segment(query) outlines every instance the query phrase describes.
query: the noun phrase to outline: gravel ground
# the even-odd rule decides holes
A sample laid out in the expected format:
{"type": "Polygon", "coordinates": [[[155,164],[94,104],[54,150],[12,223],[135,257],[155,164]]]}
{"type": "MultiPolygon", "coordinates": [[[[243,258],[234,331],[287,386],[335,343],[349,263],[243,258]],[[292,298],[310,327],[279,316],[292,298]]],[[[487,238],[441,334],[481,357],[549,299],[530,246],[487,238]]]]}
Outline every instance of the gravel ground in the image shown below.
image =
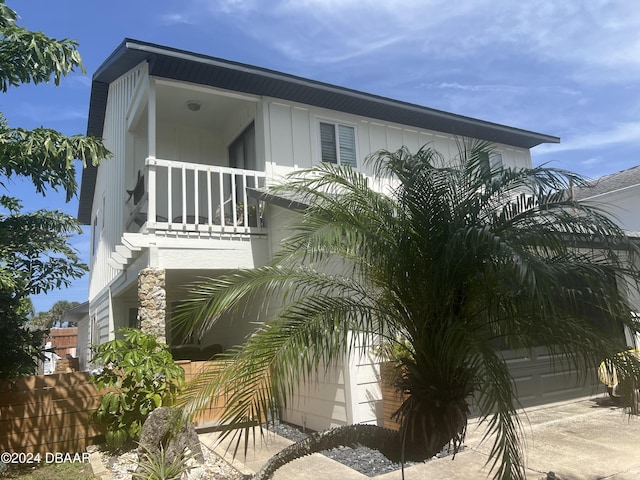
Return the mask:
{"type": "MultiPolygon", "coordinates": [[[[245,477],[236,470],[203,445],[202,449],[205,460],[204,465],[195,465],[188,475],[188,480],[241,480],[245,477]]],[[[112,455],[104,451],[101,452],[102,461],[104,466],[110,471],[114,480],[132,480],[132,474],[136,471],[138,457],[136,449],[116,455],[112,455]]]]}
{"type": "MultiPolygon", "coordinates": [[[[338,448],[321,452],[324,455],[369,477],[373,477],[400,469],[402,464],[393,462],[388,459],[380,452],[366,447],[353,448],[347,447],[338,448]]],[[[294,441],[299,441],[307,437],[307,434],[301,431],[299,427],[284,423],[278,423],[271,427],[272,431],[281,436],[294,441]]],[[[433,458],[441,458],[453,454],[447,445],[433,458]]],[[[416,464],[418,462],[405,462],[405,468],[416,464]]],[[[464,447],[461,447],[459,451],[463,451],[464,447]]]]}

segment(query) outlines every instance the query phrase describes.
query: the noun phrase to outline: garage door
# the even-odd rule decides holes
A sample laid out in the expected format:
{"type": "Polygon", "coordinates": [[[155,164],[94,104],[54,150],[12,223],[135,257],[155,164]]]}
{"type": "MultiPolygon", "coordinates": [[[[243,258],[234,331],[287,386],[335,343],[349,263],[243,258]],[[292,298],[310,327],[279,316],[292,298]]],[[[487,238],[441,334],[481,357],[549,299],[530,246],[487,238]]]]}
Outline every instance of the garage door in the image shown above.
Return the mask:
{"type": "Polygon", "coordinates": [[[579,376],[566,359],[551,356],[546,348],[540,347],[533,351],[530,355],[526,355],[521,352],[504,352],[505,359],[516,384],[518,398],[523,407],[527,407],[549,403],[574,399],[605,392],[604,386],[599,383],[595,372],[590,372],[587,378],[579,376]]]}

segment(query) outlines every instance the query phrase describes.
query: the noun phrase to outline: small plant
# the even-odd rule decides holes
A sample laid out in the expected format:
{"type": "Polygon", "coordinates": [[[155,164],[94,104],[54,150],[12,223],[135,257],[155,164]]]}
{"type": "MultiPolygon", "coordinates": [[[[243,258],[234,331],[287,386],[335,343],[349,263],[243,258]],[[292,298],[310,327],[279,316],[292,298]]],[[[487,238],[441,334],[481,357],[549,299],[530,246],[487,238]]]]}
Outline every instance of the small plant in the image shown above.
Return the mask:
{"type": "Polygon", "coordinates": [[[177,480],[194,467],[188,463],[194,456],[187,453],[187,449],[183,450],[180,455],[176,455],[173,460],[168,461],[164,447],[160,444],[160,448],[157,452],[152,451],[143,445],[140,445],[144,452],[136,463],[138,467],[137,471],[131,477],[143,480],[177,480]]]}
{"type": "Polygon", "coordinates": [[[107,427],[106,440],[107,446],[113,450],[120,449],[128,440],[137,440],[140,436],[143,424],[150,412],[161,406],[169,406],[173,404],[180,385],[184,382],[184,370],[175,364],[167,346],[158,342],[154,337],[136,329],[126,328],[115,331],[121,337],[95,347],[93,362],[104,366],[102,372],[91,379],[100,388],[105,388],[109,390],[102,398],[101,403],[95,414],[96,420],[107,427]]]}

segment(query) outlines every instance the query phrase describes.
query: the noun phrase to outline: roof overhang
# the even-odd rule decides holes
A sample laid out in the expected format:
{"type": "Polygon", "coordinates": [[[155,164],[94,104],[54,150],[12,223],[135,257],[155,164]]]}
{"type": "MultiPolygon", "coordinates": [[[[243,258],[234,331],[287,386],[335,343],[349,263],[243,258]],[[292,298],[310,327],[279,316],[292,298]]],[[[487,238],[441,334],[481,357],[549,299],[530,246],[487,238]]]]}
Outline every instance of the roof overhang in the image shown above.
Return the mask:
{"type": "MultiPolygon", "coordinates": [[[[101,137],[103,132],[109,84],[143,61],[149,62],[149,75],[157,77],[199,84],[259,96],[266,96],[328,109],[378,120],[446,133],[462,137],[469,137],[528,149],[543,143],[559,143],[558,137],[524,130],[391,99],[267,69],[131,39],[125,39],[94,74],[90,102],[87,135],[101,137]]],[[[97,167],[87,167],[83,172],[78,218],[82,224],[89,224],[93,199],[97,167]]]]}
{"type": "Polygon", "coordinates": [[[85,302],[69,309],[64,312],[62,318],[62,322],[69,321],[77,322],[81,320],[85,317],[89,315],[89,302],[85,302]]]}
{"type": "Polygon", "coordinates": [[[281,194],[275,194],[267,189],[265,188],[247,188],[247,195],[254,199],[264,201],[273,205],[290,210],[297,211],[304,211],[310,206],[306,203],[301,199],[289,198],[281,194]]]}

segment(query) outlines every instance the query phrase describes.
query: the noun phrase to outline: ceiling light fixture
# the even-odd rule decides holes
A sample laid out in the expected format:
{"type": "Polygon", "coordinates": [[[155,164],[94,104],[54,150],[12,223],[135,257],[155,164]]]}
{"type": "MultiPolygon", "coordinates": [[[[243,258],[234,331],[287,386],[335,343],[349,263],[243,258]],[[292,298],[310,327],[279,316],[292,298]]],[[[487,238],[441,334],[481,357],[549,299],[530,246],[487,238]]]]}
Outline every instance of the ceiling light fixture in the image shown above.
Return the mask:
{"type": "Polygon", "coordinates": [[[196,112],[200,110],[201,108],[201,102],[200,102],[196,100],[189,100],[186,102],[187,108],[191,111],[196,112]]]}

